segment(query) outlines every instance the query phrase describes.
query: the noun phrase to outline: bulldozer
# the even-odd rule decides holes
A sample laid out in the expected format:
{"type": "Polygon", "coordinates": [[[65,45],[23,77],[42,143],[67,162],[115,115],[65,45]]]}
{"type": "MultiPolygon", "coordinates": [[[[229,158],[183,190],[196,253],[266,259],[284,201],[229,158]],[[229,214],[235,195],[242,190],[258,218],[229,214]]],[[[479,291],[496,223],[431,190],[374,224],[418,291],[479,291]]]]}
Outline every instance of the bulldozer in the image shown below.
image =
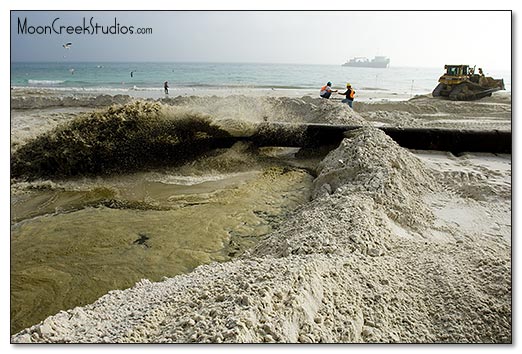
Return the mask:
{"type": "Polygon", "coordinates": [[[472,68],[468,65],[445,65],[445,72],[438,80],[439,84],[432,92],[433,97],[446,97],[451,100],[460,101],[474,100],[489,96],[496,91],[505,89],[504,83],[503,79],[495,79],[485,76],[481,67],[475,74],[475,67],[472,68]]]}

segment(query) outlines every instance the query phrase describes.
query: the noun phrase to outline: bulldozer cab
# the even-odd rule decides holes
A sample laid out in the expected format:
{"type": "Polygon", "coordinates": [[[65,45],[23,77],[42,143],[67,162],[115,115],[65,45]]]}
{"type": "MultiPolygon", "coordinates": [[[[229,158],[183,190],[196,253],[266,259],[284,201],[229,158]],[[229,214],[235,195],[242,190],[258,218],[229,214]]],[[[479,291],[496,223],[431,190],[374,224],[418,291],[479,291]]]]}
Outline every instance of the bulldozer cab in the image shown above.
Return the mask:
{"type": "Polygon", "coordinates": [[[451,76],[468,76],[469,74],[469,66],[467,65],[445,65],[446,74],[444,75],[451,76]]]}
{"type": "Polygon", "coordinates": [[[470,75],[469,71],[469,65],[445,65],[446,72],[440,77],[438,81],[446,85],[456,85],[462,83],[468,79],[470,75]]]}

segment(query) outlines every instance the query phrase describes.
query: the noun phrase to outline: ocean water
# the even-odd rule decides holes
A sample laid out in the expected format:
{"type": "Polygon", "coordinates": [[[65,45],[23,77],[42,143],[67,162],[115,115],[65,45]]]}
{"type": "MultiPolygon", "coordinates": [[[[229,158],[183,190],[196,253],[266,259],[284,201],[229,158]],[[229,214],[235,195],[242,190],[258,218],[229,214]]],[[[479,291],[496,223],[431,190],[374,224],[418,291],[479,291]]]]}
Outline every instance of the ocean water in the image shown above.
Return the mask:
{"type": "MultiPolygon", "coordinates": [[[[131,90],[140,91],[163,91],[163,82],[168,81],[171,89],[182,88],[212,88],[280,89],[317,90],[329,80],[335,88],[343,89],[348,81],[356,90],[382,92],[403,95],[425,94],[432,91],[444,68],[418,68],[392,67],[384,69],[374,68],[355,68],[338,65],[263,64],[229,63],[89,63],[63,62],[51,63],[11,63],[11,87],[30,87],[49,88],[58,90],[105,91],[123,93],[131,90]]],[[[504,79],[507,91],[511,91],[511,73],[507,71],[489,71],[485,68],[485,73],[490,76],[504,79]]]]}

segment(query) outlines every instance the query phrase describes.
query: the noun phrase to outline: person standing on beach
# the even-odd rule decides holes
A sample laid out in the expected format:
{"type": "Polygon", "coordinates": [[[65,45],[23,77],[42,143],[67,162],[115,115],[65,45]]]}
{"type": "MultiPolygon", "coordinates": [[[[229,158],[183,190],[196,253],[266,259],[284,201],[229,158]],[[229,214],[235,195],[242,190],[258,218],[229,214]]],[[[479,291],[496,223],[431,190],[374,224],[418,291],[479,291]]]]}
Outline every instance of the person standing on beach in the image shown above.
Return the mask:
{"type": "Polygon", "coordinates": [[[164,90],[165,94],[168,94],[168,90],[169,86],[168,85],[168,81],[165,81],[164,84],[164,90]]]}
{"type": "Polygon", "coordinates": [[[339,92],[340,95],[343,95],[347,97],[341,101],[344,103],[347,103],[353,110],[353,102],[355,94],[355,92],[352,88],[350,83],[348,83],[346,84],[347,90],[343,93],[339,92]]]}
{"type": "Polygon", "coordinates": [[[325,86],[321,87],[320,96],[320,97],[324,98],[329,99],[333,91],[334,92],[338,92],[338,90],[332,90],[331,88],[332,84],[331,82],[327,82],[327,83],[325,86]]]}

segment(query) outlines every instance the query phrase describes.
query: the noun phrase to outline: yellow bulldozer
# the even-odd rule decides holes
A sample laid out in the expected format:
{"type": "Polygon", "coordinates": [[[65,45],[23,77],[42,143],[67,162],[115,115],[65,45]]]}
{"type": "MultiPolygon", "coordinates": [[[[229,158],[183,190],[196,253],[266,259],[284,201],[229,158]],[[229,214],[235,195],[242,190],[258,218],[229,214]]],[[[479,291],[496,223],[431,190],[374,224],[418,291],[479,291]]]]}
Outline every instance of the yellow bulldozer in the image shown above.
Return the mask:
{"type": "Polygon", "coordinates": [[[495,79],[485,76],[481,68],[478,69],[478,73],[475,73],[475,67],[472,68],[468,65],[445,65],[446,72],[438,79],[439,83],[432,93],[433,97],[446,97],[452,100],[458,100],[462,101],[469,100],[474,100],[489,96],[496,91],[505,89],[504,83],[503,79],[495,79]]]}

